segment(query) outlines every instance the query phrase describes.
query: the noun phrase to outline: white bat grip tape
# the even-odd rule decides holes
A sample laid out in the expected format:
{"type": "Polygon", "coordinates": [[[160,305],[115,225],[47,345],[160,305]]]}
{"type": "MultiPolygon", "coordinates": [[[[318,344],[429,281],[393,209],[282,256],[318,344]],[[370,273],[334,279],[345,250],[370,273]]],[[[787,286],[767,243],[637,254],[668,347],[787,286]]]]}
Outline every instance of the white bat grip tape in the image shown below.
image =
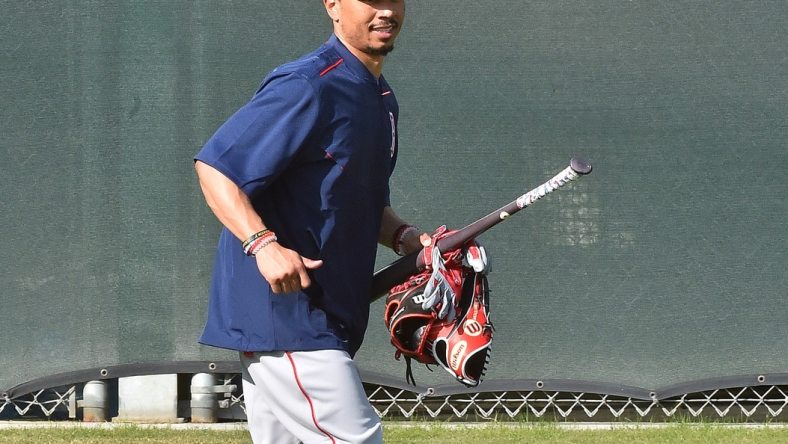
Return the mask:
{"type": "Polygon", "coordinates": [[[521,196],[516,201],[516,205],[521,209],[528,206],[555,190],[578,178],[581,175],[576,172],[570,166],[565,169],[543,184],[521,196]]]}

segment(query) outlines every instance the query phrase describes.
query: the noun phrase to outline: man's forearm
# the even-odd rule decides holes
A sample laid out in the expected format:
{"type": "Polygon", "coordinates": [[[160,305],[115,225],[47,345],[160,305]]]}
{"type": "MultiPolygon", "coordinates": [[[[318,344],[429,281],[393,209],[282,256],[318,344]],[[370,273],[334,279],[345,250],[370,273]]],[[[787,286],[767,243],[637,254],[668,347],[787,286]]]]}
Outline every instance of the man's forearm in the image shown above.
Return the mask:
{"type": "Polygon", "coordinates": [[[253,207],[247,195],[232,181],[210,165],[197,161],[195,167],[206,202],[220,222],[241,241],[246,240],[255,233],[265,229],[264,223],[253,207]]]}
{"type": "Polygon", "coordinates": [[[399,254],[407,254],[419,250],[425,242],[428,242],[429,236],[423,233],[421,229],[416,228],[415,226],[404,230],[409,224],[399,217],[391,207],[385,207],[383,213],[379,238],[379,243],[390,248],[399,254]]]}
{"type": "Polygon", "coordinates": [[[393,238],[397,230],[404,224],[406,224],[396,213],[391,207],[384,207],[379,239],[380,244],[393,249],[393,238]]]}

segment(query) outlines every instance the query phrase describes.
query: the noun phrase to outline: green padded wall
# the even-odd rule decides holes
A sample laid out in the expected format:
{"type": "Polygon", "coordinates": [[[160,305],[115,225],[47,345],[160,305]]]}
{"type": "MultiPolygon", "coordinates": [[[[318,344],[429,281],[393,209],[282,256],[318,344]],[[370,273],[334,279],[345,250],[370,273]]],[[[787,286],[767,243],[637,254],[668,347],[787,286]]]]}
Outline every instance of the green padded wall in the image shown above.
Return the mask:
{"type": "MultiPolygon", "coordinates": [[[[447,0],[409,1],[405,28],[384,70],[400,101],[400,160],[392,184],[394,204],[402,215],[425,228],[463,225],[519,196],[565,167],[572,154],[592,160],[595,173],[552,195],[480,237],[493,258],[492,307],[497,332],[488,380],[563,379],[654,390],[678,384],[731,376],[788,374],[786,279],[788,95],[788,5],[783,1],[479,1],[461,5],[447,0]]],[[[0,179],[3,193],[0,217],[0,309],[2,324],[0,392],[38,378],[77,370],[127,364],[235,359],[235,355],[196,344],[204,319],[211,262],[219,227],[202,201],[190,158],[225,119],[246,101],[268,70],[317,46],[328,37],[331,27],[318,1],[71,0],[26,2],[0,0],[0,93],[0,179]]],[[[361,367],[404,379],[404,363],[395,361],[382,324],[382,302],[372,306],[369,336],[357,359],[361,367]]],[[[453,384],[447,375],[417,367],[416,380],[423,385],[453,384]]],[[[396,259],[390,251],[379,252],[378,267],[396,259]]]]}

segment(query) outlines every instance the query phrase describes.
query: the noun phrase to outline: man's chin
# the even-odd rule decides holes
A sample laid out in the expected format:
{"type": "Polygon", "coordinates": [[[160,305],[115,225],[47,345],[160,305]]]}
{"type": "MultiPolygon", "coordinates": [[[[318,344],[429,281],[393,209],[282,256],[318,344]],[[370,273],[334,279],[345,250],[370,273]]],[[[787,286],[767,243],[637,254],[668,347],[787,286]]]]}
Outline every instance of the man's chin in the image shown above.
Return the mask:
{"type": "Polygon", "coordinates": [[[385,56],[394,50],[394,44],[388,45],[377,48],[367,47],[365,51],[363,51],[369,55],[376,56],[385,56]]]}

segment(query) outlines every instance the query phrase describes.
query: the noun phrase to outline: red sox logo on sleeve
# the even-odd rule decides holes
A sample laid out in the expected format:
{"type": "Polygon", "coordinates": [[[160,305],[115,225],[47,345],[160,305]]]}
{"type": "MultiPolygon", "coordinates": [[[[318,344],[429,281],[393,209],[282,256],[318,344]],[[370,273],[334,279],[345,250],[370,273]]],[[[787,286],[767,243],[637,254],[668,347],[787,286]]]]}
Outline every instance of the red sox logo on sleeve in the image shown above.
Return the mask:
{"type": "Polygon", "coordinates": [[[389,112],[390,123],[391,129],[391,138],[390,153],[390,157],[393,158],[395,154],[396,144],[396,128],[395,119],[393,113],[389,112]]]}

